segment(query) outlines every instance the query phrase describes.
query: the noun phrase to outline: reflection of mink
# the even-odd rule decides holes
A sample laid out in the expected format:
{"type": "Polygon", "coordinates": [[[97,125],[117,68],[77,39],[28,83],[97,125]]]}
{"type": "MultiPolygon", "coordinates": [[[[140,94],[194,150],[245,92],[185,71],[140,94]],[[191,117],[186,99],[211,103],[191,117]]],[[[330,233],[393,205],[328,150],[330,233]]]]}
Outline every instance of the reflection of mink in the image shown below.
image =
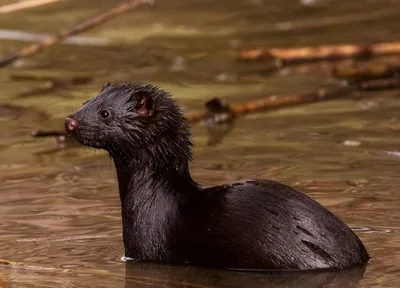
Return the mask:
{"type": "Polygon", "coordinates": [[[179,107],[170,97],[168,93],[151,85],[143,84],[124,83],[105,86],[98,96],[88,101],[74,114],[69,116],[65,122],[66,132],[80,142],[88,146],[107,150],[114,161],[118,177],[122,212],[125,255],[138,261],[152,261],[198,265],[220,268],[255,269],[293,269],[340,268],[366,263],[369,257],[359,238],[341,221],[325,208],[305,195],[277,182],[266,180],[245,180],[227,185],[202,187],[192,180],[188,165],[192,157],[190,134],[187,123],[179,107]]]}

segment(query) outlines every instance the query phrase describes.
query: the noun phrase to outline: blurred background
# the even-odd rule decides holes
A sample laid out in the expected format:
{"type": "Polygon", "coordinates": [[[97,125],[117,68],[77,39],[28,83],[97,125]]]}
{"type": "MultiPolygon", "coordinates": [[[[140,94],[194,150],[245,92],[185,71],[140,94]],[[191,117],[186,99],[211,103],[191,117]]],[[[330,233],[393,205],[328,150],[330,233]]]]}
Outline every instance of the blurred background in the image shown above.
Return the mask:
{"type": "MultiPolygon", "coordinates": [[[[292,287],[397,287],[400,274],[400,203],[399,194],[400,150],[399,85],[400,49],[372,58],[348,57],[340,61],[305,61],[286,63],[274,57],[239,59],[248,49],[296,48],[307,46],[353,44],[361,50],[369,45],[386,42],[393,48],[400,39],[400,0],[231,0],[227,1],[191,0],[156,0],[153,5],[144,4],[95,27],[26,57],[18,57],[0,69],[0,260],[0,287],[292,287]],[[372,260],[364,272],[295,277],[248,275],[183,267],[130,266],[121,261],[123,254],[119,198],[113,164],[104,152],[81,146],[60,135],[34,138],[36,131],[63,131],[64,118],[81,106],[82,102],[96,95],[107,81],[114,82],[130,81],[151,82],[171,92],[187,114],[206,112],[206,102],[216,97],[225,104],[240,105],[259,100],[311,93],[355,85],[353,90],[330,101],[305,101],[293,106],[248,113],[218,124],[219,114],[215,113],[191,124],[195,146],[195,159],[191,169],[194,179],[203,185],[213,185],[249,177],[260,177],[276,180],[301,190],[333,211],[358,234],[371,254],[372,260]],[[365,90],[364,74],[384,66],[391,72],[382,79],[396,84],[365,90]],[[362,67],[360,77],[338,77],[337,71],[345,70],[362,67]]],[[[120,5],[117,0],[60,0],[12,11],[7,5],[31,1],[0,1],[0,56],[5,58],[25,47],[120,5]]]]}

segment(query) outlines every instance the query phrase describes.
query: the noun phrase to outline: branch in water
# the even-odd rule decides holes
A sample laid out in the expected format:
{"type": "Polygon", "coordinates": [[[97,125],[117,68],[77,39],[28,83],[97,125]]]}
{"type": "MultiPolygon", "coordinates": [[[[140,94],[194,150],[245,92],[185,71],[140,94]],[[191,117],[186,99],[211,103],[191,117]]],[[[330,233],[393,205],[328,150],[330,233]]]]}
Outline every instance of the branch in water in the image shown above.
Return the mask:
{"type": "Polygon", "coordinates": [[[78,34],[86,31],[90,29],[106,22],[143,4],[152,4],[154,0],[133,0],[135,1],[124,2],[120,4],[114,8],[108,11],[94,17],[86,20],[58,33],[58,34],[49,37],[38,43],[33,44],[27,46],[23,48],[18,52],[10,55],[0,60],[0,67],[3,67],[7,65],[12,63],[18,59],[34,54],[70,36],[78,34]]]}
{"type": "Polygon", "coordinates": [[[400,65],[392,65],[377,63],[373,64],[363,65],[361,66],[357,65],[356,67],[352,66],[337,66],[332,69],[332,76],[340,79],[344,79],[350,81],[358,81],[356,82],[374,79],[379,79],[383,78],[392,77],[396,75],[400,72],[400,65]]]}
{"type": "MultiPolygon", "coordinates": [[[[238,116],[250,113],[254,113],[272,109],[278,109],[296,105],[338,99],[349,96],[354,91],[354,87],[343,86],[327,89],[322,89],[312,92],[298,94],[280,95],[282,96],[274,95],[268,96],[259,100],[249,102],[242,104],[238,104],[227,106],[230,112],[234,114],[234,116],[238,116]]],[[[205,112],[199,112],[189,113],[185,115],[188,120],[192,122],[196,122],[208,119],[212,117],[217,120],[218,117],[210,115],[210,110],[205,112]]]]}
{"type": "Polygon", "coordinates": [[[388,43],[366,44],[348,44],[330,45],[312,46],[293,48],[260,48],[240,51],[238,58],[241,60],[251,60],[274,61],[281,65],[283,64],[298,63],[333,60],[337,60],[349,58],[366,58],[376,56],[382,56],[387,55],[400,54],[400,42],[386,42],[388,43]]]}

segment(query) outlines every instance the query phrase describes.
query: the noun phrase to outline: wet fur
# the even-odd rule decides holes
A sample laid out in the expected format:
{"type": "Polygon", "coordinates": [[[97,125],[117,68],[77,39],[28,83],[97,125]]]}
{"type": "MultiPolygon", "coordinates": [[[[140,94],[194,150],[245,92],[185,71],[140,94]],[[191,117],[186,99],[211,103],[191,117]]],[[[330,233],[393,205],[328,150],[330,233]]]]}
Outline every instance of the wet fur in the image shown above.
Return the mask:
{"type": "Polygon", "coordinates": [[[134,83],[105,85],[98,96],[87,102],[71,117],[79,123],[78,130],[70,135],[83,144],[93,147],[107,150],[114,161],[118,178],[122,212],[125,255],[138,261],[151,261],[198,265],[219,268],[248,269],[297,269],[342,268],[367,263],[369,256],[360,240],[345,224],[326,209],[302,193],[282,184],[267,180],[245,180],[227,185],[200,187],[190,176],[188,165],[192,158],[190,132],[180,109],[167,92],[148,84],[134,83]],[[112,115],[107,119],[102,119],[99,115],[106,108],[112,115]],[[149,111],[137,108],[141,102],[149,103],[149,111]]]}

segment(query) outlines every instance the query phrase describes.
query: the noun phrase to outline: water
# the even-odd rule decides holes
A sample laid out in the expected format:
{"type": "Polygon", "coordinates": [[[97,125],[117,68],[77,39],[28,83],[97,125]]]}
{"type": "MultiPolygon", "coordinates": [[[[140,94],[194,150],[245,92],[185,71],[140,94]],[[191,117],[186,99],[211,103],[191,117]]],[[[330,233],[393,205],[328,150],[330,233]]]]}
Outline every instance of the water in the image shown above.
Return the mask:
{"type": "MultiPolygon", "coordinates": [[[[53,139],[35,139],[30,136],[32,129],[62,129],[63,118],[77,109],[82,101],[94,96],[105,82],[130,80],[152,82],[172,92],[186,111],[201,109],[205,100],[217,96],[233,103],[243,102],[267,95],[309,91],[330,82],[325,65],[302,66],[265,77],[270,68],[266,63],[240,63],[233,60],[238,47],[285,46],[346,42],[392,41],[399,38],[398,22],[400,3],[394,0],[368,1],[290,1],[189,1],[157,1],[155,6],[141,8],[80,36],[99,37],[116,44],[106,47],[73,43],[56,45],[50,49],[0,70],[1,91],[0,96],[0,258],[18,262],[13,268],[3,266],[0,270],[0,287],[313,287],[397,287],[400,274],[400,238],[399,157],[400,101],[397,91],[371,94],[362,100],[341,100],[296,107],[273,112],[250,115],[237,121],[228,135],[215,145],[210,146],[206,127],[192,124],[195,144],[195,160],[191,168],[193,176],[199,183],[206,185],[228,182],[244,177],[263,177],[276,180],[300,189],[327,207],[352,227],[364,242],[372,258],[365,271],[356,270],[339,273],[309,274],[248,275],[229,271],[219,271],[190,267],[174,267],[154,265],[126,265],[121,259],[123,252],[119,203],[115,173],[112,163],[105,153],[80,146],[58,150],[53,139]],[[9,77],[21,72],[60,77],[73,74],[95,76],[90,83],[53,89],[46,81],[13,81],[9,77]],[[259,72],[265,73],[251,82],[245,77],[259,72]],[[43,89],[34,95],[28,94],[35,89],[43,89]]],[[[30,32],[35,34],[52,33],[78,20],[115,4],[112,0],[93,1],[64,1],[44,7],[3,15],[0,20],[1,29],[30,32]]],[[[1,40],[0,53],[5,55],[27,44],[23,42],[1,40]]],[[[384,61],[399,60],[395,57],[384,61]]]]}

